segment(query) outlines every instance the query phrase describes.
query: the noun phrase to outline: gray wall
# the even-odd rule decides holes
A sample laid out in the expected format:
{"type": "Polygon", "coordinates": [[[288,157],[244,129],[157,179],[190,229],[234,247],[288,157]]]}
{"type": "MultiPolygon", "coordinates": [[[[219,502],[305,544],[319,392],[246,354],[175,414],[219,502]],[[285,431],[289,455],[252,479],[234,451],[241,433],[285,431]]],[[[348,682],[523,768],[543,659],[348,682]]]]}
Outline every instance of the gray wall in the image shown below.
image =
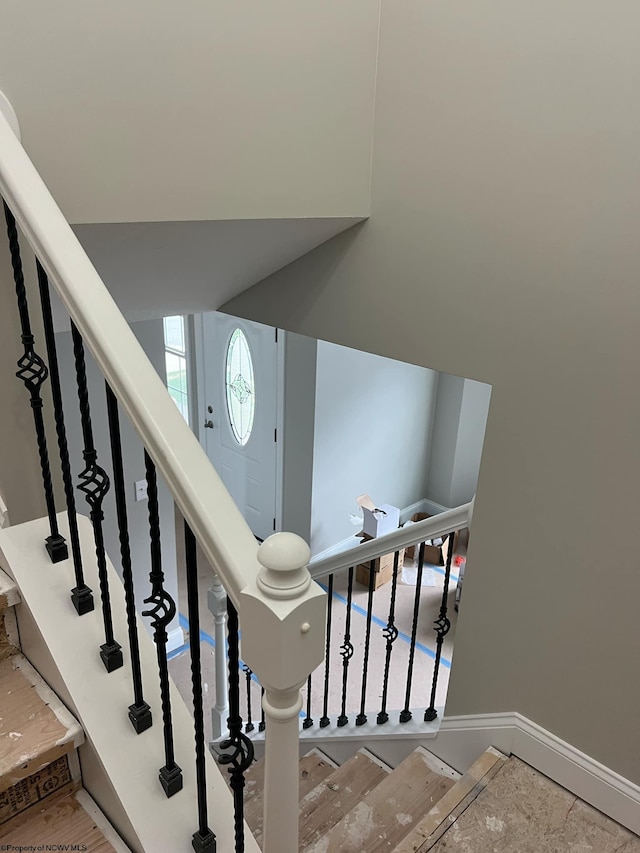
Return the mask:
{"type": "MultiPolygon", "coordinates": [[[[146,501],[134,502],[134,482],[145,478],[143,445],[121,409],[120,418],[131,553],[138,610],[144,609],[141,601],[149,591],[148,577],[150,566],[148,506],[146,501]]],[[[82,455],[83,444],[75,378],[71,332],[59,332],[56,336],[71,462],[75,479],[84,466],[82,455]]],[[[99,463],[107,472],[112,481],[112,471],[104,380],[92,357],[86,352],[87,373],[94,437],[99,463]]],[[[177,587],[175,519],[172,499],[165,484],[159,476],[159,501],[162,557],[167,589],[177,602],[177,587]]],[[[163,324],[162,320],[133,323],[132,330],[161,377],[165,378],[163,324]]],[[[121,575],[120,550],[113,488],[110,488],[103,505],[105,515],[104,528],[106,551],[121,575]]],[[[171,645],[179,640],[177,617],[169,627],[171,645]]],[[[88,508],[83,496],[77,492],[76,499],[78,511],[88,516],[88,508]]],[[[99,589],[96,578],[87,578],[88,582],[98,600],[99,589]]],[[[124,647],[127,638],[117,638],[124,647]]]]}
{"type": "Polygon", "coordinates": [[[427,498],[446,507],[454,507],[473,499],[476,489],[491,393],[491,388],[486,384],[444,373],[439,375],[433,430],[430,452],[428,481],[426,493],[427,498]]]}
{"type": "Polygon", "coordinates": [[[640,218],[640,125],[634,104],[640,61],[637,45],[640,7],[624,0],[517,3],[396,0],[383,3],[376,101],[371,220],[304,257],[230,303],[224,309],[300,332],[490,383],[492,391],[447,707],[450,715],[517,711],[636,783],[640,783],[638,646],[639,559],[634,539],[640,502],[640,398],[637,391],[640,331],[640,246],[635,225],[640,218]],[[632,543],[623,556],[600,546],[618,530],[632,543]]]}
{"type": "Polygon", "coordinates": [[[311,522],[316,376],[316,360],[317,340],[288,332],[285,337],[284,392],[284,417],[282,507],[282,529],[297,534],[309,542],[311,534],[311,522]]]}
{"type": "Polygon", "coordinates": [[[349,514],[357,511],[355,498],[364,492],[369,493],[375,502],[405,507],[424,497],[437,376],[433,371],[319,340],[317,354],[311,543],[312,553],[316,554],[359,532],[350,522],[349,514]]]}

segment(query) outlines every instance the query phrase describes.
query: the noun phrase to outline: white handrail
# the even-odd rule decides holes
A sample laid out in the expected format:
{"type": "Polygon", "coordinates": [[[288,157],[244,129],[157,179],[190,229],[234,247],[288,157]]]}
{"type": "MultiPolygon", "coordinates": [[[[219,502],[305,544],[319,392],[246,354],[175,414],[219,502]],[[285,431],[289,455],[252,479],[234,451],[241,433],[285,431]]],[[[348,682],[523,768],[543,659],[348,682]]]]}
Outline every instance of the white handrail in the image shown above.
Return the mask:
{"type": "Polygon", "coordinates": [[[323,659],[326,616],[326,594],[312,581],[306,568],[309,556],[308,546],[294,534],[274,534],[260,546],[147,357],[13,131],[0,105],[0,191],[102,372],[142,440],[204,552],[243,619],[243,657],[259,677],[265,689],[263,704],[267,721],[266,742],[264,853],[298,853],[298,713],[301,702],[300,688],[323,659]]]}
{"type": "Polygon", "coordinates": [[[165,387],[3,114],[0,109],[0,190],[21,229],[40,261],[106,379],[140,436],[209,560],[235,604],[239,605],[239,593],[258,573],[257,542],[197,440],[168,394],[165,387]]]}
{"type": "Polygon", "coordinates": [[[317,579],[345,568],[374,559],[421,542],[446,535],[460,529],[470,526],[473,509],[473,501],[446,511],[424,520],[398,529],[388,534],[369,540],[331,556],[316,561],[312,560],[307,566],[313,578],[317,579]]]}

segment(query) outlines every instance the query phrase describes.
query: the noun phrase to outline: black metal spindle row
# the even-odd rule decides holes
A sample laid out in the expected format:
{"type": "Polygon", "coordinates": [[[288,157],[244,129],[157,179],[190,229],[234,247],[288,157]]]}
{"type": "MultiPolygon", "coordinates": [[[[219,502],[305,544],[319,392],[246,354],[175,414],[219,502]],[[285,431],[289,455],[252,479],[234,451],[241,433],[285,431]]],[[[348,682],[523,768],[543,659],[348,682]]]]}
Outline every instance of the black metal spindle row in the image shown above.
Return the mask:
{"type": "MultiPolygon", "coordinates": [[[[400,552],[396,551],[393,558],[389,610],[386,624],[382,631],[382,636],[385,641],[385,649],[380,707],[376,719],[377,725],[383,725],[390,720],[388,709],[390,675],[395,645],[399,635],[396,619],[397,593],[400,570],[400,552]]],[[[451,626],[447,613],[453,551],[453,533],[444,538],[448,544],[444,583],[439,615],[434,624],[436,635],[436,649],[429,706],[424,713],[424,719],[427,723],[437,717],[435,701],[444,640],[451,626]]],[[[417,573],[414,597],[403,705],[398,718],[402,724],[412,720],[411,697],[414,684],[414,671],[425,557],[425,543],[421,543],[418,553],[417,573]]],[[[340,703],[340,712],[336,720],[337,727],[348,725],[347,702],[350,678],[350,666],[354,653],[352,630],[352,617],[354,569],[349,567],[347,578],[347,587],[345,604],[345,625],[339,652],[342,659],[342,679],[340,703]]],[[[355,719],[355,726],[362,726],[368,722],[366,708],[373,615],[373,602],[378,561],[372,559],[369,564],[365,628],[360,689],[359,711],[355,719]]],[[[328,713],[333,621],[333,606],[334,574],[328,576],[327,588],[329,603],[327,614],[322,716],[319,721],[320,729],[329,726],[331,721],[328,713]]],[[[307,709],[303,727],[308,728],[314,724],[311,714],[311,675],[307,685],[307,709]]]]}
{"type": "MultiPolygon", "coordinates": [[[[37,256],[36,267],[48,366],[36,349],[28,303],[16,221],[10,208],[3,200],[13,275],[15,284],[23,352],[17,363],[17,376],[28,390],[34,421],[50,534],[44,544],[54,564],[69,558],[66,542],[59,529],[43,409],[42,385],[49,379],[67,515],[75,583],[70,596],[79,616],[94,610],[93,592],[86,582],[65,418],[48,277],[37,256]]],[[[84,461],[77,488],[85,495],[93,531],[105,641],[98,652],[108,673],[124,665],[121,646],[115,638],[105,545],[103,504],[112,482],[98,460],[91,416],[84,347],[81,334],[72,321],[71,329],[84,461]]],[[[176,614],[176,604],[165,588],[161,553],[157,477],[153,460],[144,450],[148,497],[151,570],[149,576],[151,593],[143,602],[150,607],[142,613],[151,619],[157,655],[164,738],[165,763],[158,774],[167,797],[176,793],[183,787],[182,772],[175,760],[167,655],[167,629],[176,614]]],[[[106,397],[113,475],[113,484],[120,549],[134,700],[127,712],[135,731],[140,734],[152,725],[151,708],[144,698],[137,622],[118,403],[112,389],[106,383],[106,397]]],[[[216,838],[208,826],[202,679],[199,642],[190,642],[194,714],[195,756],[198,828],[191,838],[195,853],[216,853],[216,838]]],[[[239,701],[236,678],[227,746],[236,751],[224,759],[230,765],[236,805],[236,851],[243,850],[242,788],[244,771],[253,759],[253,746],[238,729],[239,701]]],[[[185,549],[189,622],[192,637],[199,637],[196,547],[194,535],[185,522],[185,549]]],[[[237,614],[234,630],[232,625],[230,647],[238,658],[237,614]]],[[[258,727],[264,730],[264,710],[258,727]]],[[[252,729],[250,704],[248,730],[252,729]]]]}
{"type": "Polygon", "coordinates": [[[36,260],[41,305],[54,412],[55,422],[67,511],[70,538],[75,577],[75,586],[72,590],[71,596],[75,609],[79,615],[92,611],[94,607],[93,593],[85,582],[77,520],[75,498],[63,409],[63,404],[52,314],[48,278],[39,260],[36,260]]]}
{"type": "Polygon", "coordinates": [[[53,563],[68,559],[68,553],[65,538],[59,533],[43,412],[42,386],[49,376],[49,371],[41,356],[36,352],[30,317],[16,221],[6,202],[3,202],[11,261],[15,285],[20,323],[23,354],[17,362],[18,370],[16,375],[24,384],[29,393],[36,434],[44,492],[50,531],[50,536],[45,539],[45,546],[53,563]]]}

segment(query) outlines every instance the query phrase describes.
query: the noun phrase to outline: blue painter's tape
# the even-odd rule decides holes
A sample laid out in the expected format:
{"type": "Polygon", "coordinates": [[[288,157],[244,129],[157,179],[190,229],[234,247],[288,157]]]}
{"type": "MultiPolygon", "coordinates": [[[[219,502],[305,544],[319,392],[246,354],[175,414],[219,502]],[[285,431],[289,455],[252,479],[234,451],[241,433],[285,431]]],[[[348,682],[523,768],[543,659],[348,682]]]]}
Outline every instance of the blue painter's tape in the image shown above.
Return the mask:
{"type": "MultiPolygon", "coordinates": [[[[434,651],[421,643],[416,641],[415,648],[425,654],[430,658],[435,659],[436,655],[434,651]]],[[[367,612],[360,606],[352,603],[351,608],[354,612],[366,618],[367,612]]],[[[384,629],[387,623],[372,614],[372,622],[384,629]]],[[[406,634],[399,632],[397,638],[410,645],[412,639],[406,634]]],[[[340,594],[334,591],[332,596],[345,605],[347,604],[347,599],[340,594]]],[[[440,663],[445,667],[450,669],[452,662],[441,655],[440,663]]],[[[322,583],[318,582],[319,586],[326,591],[328,590],[322,583]]]]}

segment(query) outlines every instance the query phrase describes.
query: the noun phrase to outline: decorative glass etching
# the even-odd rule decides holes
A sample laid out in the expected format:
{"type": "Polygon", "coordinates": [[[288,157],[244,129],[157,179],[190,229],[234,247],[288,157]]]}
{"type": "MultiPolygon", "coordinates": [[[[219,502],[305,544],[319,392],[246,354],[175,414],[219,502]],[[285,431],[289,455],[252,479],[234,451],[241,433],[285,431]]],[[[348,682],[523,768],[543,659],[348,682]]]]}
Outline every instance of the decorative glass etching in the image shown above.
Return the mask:
{"type": "Polygon", "coordinates": [[[232,334],[227,348],[226,365],[226,400],[230,424],[235,438],[241,446],[245,446],[250,437],[254,421],[255,405],[255,393],[253,365],[251,355],[246,337],[240,328],[236,328],[232,334]]]}

